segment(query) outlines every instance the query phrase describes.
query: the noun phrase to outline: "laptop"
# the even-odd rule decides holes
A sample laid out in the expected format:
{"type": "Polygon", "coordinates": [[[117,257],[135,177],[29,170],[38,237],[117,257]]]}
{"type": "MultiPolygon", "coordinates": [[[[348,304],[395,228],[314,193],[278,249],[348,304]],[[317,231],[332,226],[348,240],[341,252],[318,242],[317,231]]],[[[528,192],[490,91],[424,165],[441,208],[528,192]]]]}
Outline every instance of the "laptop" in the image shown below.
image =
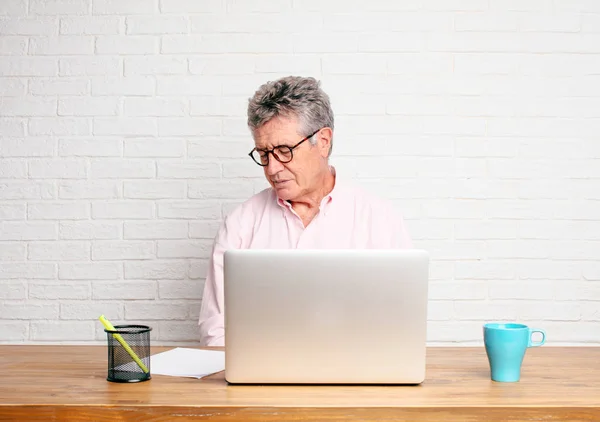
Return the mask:
{"type": "Polygon", "coordinates": [[[225,251],[224,259],[225,379],[231,384],[421,384],[425,378],[429,254],[425,251],[413,249],[407,250],[285,250],[247,249],[225,251]]]}

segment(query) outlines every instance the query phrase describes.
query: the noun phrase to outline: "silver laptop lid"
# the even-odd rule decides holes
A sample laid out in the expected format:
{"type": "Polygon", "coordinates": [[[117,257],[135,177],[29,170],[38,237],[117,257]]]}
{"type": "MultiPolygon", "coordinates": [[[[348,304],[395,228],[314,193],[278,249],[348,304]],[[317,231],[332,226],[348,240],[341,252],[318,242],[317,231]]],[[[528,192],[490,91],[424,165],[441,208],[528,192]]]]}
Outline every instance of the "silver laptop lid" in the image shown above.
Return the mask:
{"type": "Polygon", "coordinates": [[[226,379],[231,383],[421,383],[425,376],[425,359],[429,255],[423,250],[297,250],[228,250],[224,257],[226,379]]]}

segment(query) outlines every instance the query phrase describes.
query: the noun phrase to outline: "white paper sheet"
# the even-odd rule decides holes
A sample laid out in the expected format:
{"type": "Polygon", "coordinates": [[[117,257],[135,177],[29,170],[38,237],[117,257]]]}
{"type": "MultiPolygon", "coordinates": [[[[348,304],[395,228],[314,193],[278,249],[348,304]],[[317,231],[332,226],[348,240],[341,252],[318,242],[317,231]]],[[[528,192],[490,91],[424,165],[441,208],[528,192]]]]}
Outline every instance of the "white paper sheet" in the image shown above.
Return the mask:
{"type": "Polygon", "coordinates": [[[200,378],[221,371],[225,369],[225,351],[204,350],[179,347],[171,350],[150,356],[151,374],[185,377],[200,378]]]}

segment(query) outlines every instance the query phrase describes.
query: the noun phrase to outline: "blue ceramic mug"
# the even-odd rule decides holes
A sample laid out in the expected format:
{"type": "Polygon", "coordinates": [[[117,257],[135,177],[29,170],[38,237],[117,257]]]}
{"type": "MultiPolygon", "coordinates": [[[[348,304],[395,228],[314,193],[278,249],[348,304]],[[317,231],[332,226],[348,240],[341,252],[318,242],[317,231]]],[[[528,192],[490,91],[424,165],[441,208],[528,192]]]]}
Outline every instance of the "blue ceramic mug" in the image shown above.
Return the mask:
{"type": "Polygon", "coordinates": [[[546,334],[544,330],[538,329],[533,329],[523,324],[507,323],[490,323],[484,325],[483,329],[484,333],[484,343],[490,367],[492,380],[499,382],[519,382],[522,362],[527,348],[541,346],[545,344],[546,334]],[[541,333],[542,337],[541,341],[537,342],[532,342],[532,337],[533,333],[541,333]]]}

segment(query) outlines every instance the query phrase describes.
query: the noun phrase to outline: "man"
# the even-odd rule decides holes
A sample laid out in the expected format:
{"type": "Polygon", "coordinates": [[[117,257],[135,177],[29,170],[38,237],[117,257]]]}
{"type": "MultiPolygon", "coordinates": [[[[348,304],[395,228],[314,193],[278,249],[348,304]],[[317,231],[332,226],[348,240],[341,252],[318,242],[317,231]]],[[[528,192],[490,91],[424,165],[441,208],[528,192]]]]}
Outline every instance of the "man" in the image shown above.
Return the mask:
{"type": "Polygon", "coordinates": [[[216,236],[205,284],[199,322],[202,345],[224,346],[223,254],[225,250],[257,248],[268,249],[362,249],[411,248],[412,244],[401,217],[397,215],[389,203],[348,184],[339,178],[328,160],[332,150],[334,119],[328,96],[320,89],[320,83],[313,78],[287,77],[262,85],[250,100],[248,107],[248,125],[256,145],[249,155],[262,168],[271,187],[255,195],[239,206],[226,217],[216,236]]]}

